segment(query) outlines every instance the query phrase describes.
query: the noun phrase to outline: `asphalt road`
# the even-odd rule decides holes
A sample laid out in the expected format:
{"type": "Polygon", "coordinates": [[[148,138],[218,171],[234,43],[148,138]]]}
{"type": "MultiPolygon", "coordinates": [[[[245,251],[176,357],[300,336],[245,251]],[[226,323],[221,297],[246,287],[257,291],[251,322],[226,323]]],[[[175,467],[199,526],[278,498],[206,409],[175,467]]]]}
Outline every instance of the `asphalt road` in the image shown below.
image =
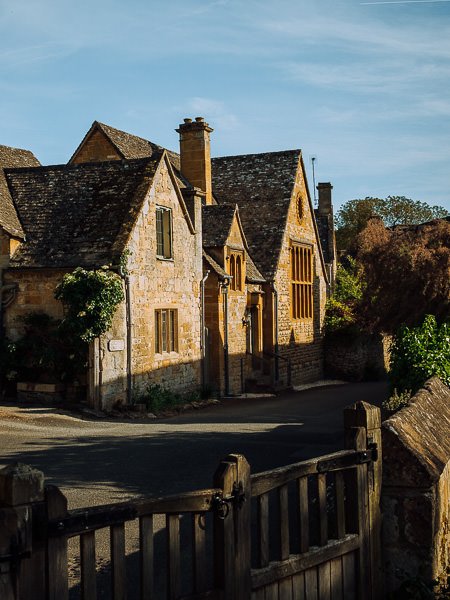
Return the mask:
{"type": "Polygon", "coordinates": [[[213,474],[220,460],[229,453],[240,453],[246,456],[253,473],[341,449],[343,445],[342,410],[346,406],[361,399],[379,406],[388,393],[386,382],[373,382],[314,388],[267,398],[240,398],[225,400],[220,404],[178,416],[154,421],[127,421],[83,420],[41,408],[11,411],[11,407],[0,406],[0,463],[20,462],[29,464],[43,471],[48,482],[58,485],[67,496],[70,508],[115,502],[142,495],[164,495],[211,485],[213,474]]]}

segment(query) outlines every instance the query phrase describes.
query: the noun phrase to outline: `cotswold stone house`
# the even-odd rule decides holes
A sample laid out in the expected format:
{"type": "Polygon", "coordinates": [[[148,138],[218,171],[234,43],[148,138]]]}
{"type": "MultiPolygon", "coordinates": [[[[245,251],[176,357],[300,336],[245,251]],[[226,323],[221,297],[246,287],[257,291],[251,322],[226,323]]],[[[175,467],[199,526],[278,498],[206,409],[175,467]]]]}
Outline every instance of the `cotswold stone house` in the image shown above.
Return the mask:
{"type": "Polygon", "coordinates": [[[31,311],[42,310],[60,319],[64,311],[52,295],[63,274],[77,267],[96,268],[106,264],[116,268],[122,256],[127,256],[128,275],[122,279],[126,299],[118,309],[111,330],[90,346],[88,398],[95,407],[128,401],[147,383],[159,383],[177,391],[188,391],[204,385],[225,394],[240,394],[254,381],[287,386],[314,380],[322,376],[322,327],[327,290],[333,275],[333,234],[330,184],[319,184],[319,211],[328,223],[320,222],[320,235],[328,243],[324,254],[309,193],[300,150],[219,158],[210,158],[210,127],[201,117],[180,124],[180,154],[172,153],[151,142],[95,121],[67,165],[40,167],[29,152],[7,149],[24,162],[2,161],[4,184],[1,188],[2,282],[11,291],[3,317],[5,332],[12,339],[20,335],[17,317],[31,311]]]}

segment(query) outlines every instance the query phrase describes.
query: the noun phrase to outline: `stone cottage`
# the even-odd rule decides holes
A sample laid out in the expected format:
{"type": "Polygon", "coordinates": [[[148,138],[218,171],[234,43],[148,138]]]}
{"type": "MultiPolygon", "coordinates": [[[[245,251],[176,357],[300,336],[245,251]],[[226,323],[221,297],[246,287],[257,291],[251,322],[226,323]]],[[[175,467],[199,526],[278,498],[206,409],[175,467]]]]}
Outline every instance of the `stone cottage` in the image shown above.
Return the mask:
{"type": "MultiPolygon", "coordinates": [[[[123,281],[126,300],[116,314],[111,331],[90,346],[89,397],[92,404],[101,408],[117,401],[130,401],[134,391],[147,382],[161,383],[179,391],[207,385],[223,394],[240,394],[255,380],[283,386],[315,380],[322,375],[322,327],[327,290],[332,276],[333,245],[331,185],[319,184],[326,186],[326,201],[319,202],[319,212],[328,219],[328,231],[322,222],[320,236],[329,235],[328,251],[323,253],[300,150],[210,159],[210,126],[200,117],[180,124],[180,154],[170,152],[149,141],[95,121],[67,165],[4,170],[15,211],[27,237],[8,253],[4,281],[16,290],[15,300],[10,304],[2,322],[11,338],[20,334],[15,325],[18,314],[44,308],[53,315],[60,318],[63,309],[53,297],[53,290],[63,274],[78,266],[93,268],[108,264],[116,268],[121,255],[128,256],[128,276],[123,281]]],[[[13,234],[1,229],[9,240],[13,234]]]]}

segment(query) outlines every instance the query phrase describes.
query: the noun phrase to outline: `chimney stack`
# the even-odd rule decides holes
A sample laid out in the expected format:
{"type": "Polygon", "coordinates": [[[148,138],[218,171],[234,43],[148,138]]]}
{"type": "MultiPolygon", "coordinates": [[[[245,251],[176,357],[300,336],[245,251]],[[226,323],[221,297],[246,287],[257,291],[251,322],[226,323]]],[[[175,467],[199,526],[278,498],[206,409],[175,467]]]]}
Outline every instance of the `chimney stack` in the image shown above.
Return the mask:
{"type": "Polygon", "coordinates": [[[192,185],[201,189],[206,195],[206,204],[212,204],[212,189],[211,166],[210,141],[210,134],[213,130],[204,119],[203,117],[196,117],[194,122],[192,119],[186,118],[176,131],[180,134],[180,150],[181,172],[189,181],[192,185]]]}
{"type": "Polygon", "coordinates": [[[318,193],[318,213],[323,216],[333,215],[332,200],[332,195],[331,191],[333,187],[329,181],[325,183],[318,183],[317,187],[318,193]]]}

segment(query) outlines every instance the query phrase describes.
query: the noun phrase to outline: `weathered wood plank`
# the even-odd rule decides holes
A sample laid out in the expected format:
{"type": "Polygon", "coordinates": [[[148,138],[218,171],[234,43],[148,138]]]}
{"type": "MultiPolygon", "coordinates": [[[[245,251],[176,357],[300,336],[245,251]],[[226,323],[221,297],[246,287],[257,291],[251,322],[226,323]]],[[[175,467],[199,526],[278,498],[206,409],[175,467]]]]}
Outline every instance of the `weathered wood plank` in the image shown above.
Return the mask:
{"type": "Polygon", "coordinates": [[[319,542],[321,546],[325,546],[328,540],[328,525],[327,504],[327,500],[326,496],[327,492],[326,478],[326,474],[319,474],[317,477],[318,499],[319,511],[319,542]]]}
{"type": "Polygon", "coordinates": [[[297,483],[298,489],[298,519],[300,530],[299,536],[300,542],[300,553],[307,552],[309,548],[309,511],[308,488],[308,477],[303,477],[298,479],[297,483]]]}
{"type": "Polygon", "coordinates": [[[279,600],[292,600],[292,578],[288,578],[284,579],[279,582],[279,600]]]}
{"type": "Polygon", "coordinates": [[[206,577],[207,572],[206,559],[206,541],[205,518],[204,513],[194,513],[192,516],[192,531],[193,553],[193,567],[194,591],[197,593],[201,593],[206,591],[207,584],[206,577]]]}
{"type": "Polygon", "coordinates": [[[356,591],[357,586],[355,568],[355,553],[350,553],[343,555],[342,560],[343,582],[343,594],[344,600],[356,600],[357,596],[356,591]]]}
{"type": "MultiPolygon", "coordinates": [[[[217,511],[214,512],[214,574],[215,586],[224,590],[224,598],[227,600],[234,597],[235,553],[234,520],[234,512],[232,504],[227,517],[221,519],[217,511]]],[[[222,461],[219,466],[214,476],[214,485],[218,487],[225,497],[230,495],[233,491],[233,485],[237,478],[237,468],[236,463],[229,461],[222,461]]]]}
{"type": "Polygon", "coordinates": [[[306,600],[319,600],[318,592],[317,569],[313,568],[306,571],[305,574],[305,596],[306,600]]]}
{"type": "Polygon", "coordinates": [[[120,525],[115,525],[110,528],[111,562],[112,592],[112,596],[113,600],[126,600],[126,582],[125,559],[125,531],[124,524],[118,524],[120,525]]]}
{"type": "Polygon", "coordinates": [[[141,596],[141,600],[149,600],[153,597],[154,575],[154,553],[153,530],[153,515],[147,515],[149,516],[144,516],[139,519],[139,534],[140,554],[139,552],[140,568],[141,596]]]}
{"type": "Polygon", "coordinates": [[[336,533],[338,538],[343,538],[346,532],[345,511],[345,495],[344,476],[343,472],[335,472],[335,487],[336,509],[336,533]]]}
{"type": "Polygon", "coordinates": [[[81,578],[80,582],[81,598],[83,600],[96,600],[97,596],[96,583],[96,565],[95,542],[95,532],[89,532],[80,536],[80,556],[81,578]]]}
{"type": "Polygon", "coordinates": [[[265,588],[265,600],[279,600],[279,594],[278,583],[273,583],[265,588]]]}
{"type": "Polygon", "coordinates": [[[167,545],[168,549],[167,560],[167,578],[168,600],[177,600],[181,594],[181,572],[180,549],[180,516],[171,514],[166,516],[167,545]]]}
{"type": "Polygon", "coordinates": [[[305,600],[305,576],[303,572],[298,574],[294,575],[292,579],[293,585],[292,584],[293,590],[293,600],[305,600]]]}
{"type": "MultiPolygon", "coordinates": [[[[47,546],[47,580],[48,600],[68,600],[68,574],[67,551],[67,539],[65,535],[55,538],[49,538],[47,546]]],[[[60,490],[55,486],[47,486],[45,492],[47,511],[47,518],[56,522],[65,518],[67,514],[67,500],[60,490]]]]}
{"type": "Polygon", "coordinates": [[[278,490],[279,512],[279,555],[281,561],[288,559],[290,552],[289,523],[288,485],[283,485],[278,490]]]}
{"type": "Polygon", "coordinates": [[[286,466],[252,475],[251,479],[252,489],[252,497],[254,497],[270,491],[298,478],[313,474],[333,471],[348,468],[356,464],[357,454],[354,450],[344,450],[338,452],[309,460],[296,463],[286,466]]]}
{"type": "Polygon", "coordinates": [[[266,567],[269,563],[269,499],[268,494],[263,494],[257,498],[257,541],[258,561],[259,567],[266,567]]]}
{"type": "Polygon", "coordinates": [[[134,500],[130,502],[118,503],[72,510],[67,513],[64,519],[50,520],[48,530],[50,537],[63,535],[70,537],[105,527],[136,519],[141,516],[153,514],[177,514],[193,512],[206,512],[212,509],[212,500],[215,495],[221,493],[221,489],[211,488],[212,489],[197,490],[192,492],[158,498],[134,500]]]}
{"type": "Polygon", "coordinates": [[[331,577],[330,561],[320,565],[317,570],[318,578],[318,593],[320,600],[331,600],[331,586],[330,575],[331,577]]]}
{"type": "Polygon", "coordinates": [[[252,570],[252,589],[267,585],[284,578],[317,566],[325,562],[357,549],[359,544],[359,536],[350,533],[340,540],[330,540],[326,547],[313,547],[307,553],[296,555],[291,555],[289,559],[285,561],[273,562],[266,567],[252,570]]]}
{"type": "Polygon", "coordinates": [[[265,595],[264,588],[260,588],[260,589],[252,591],[251,598],[251,600],[265,600],[265,595]]]}
{"type": "Polygon", "coordinates": [[[335,558],[330,563],[330,568],[331,590],[331,600],[347,600],[343,596],[343,588],[342,565],[342,558],[335,558]]]}
{"type": "Polygon", "coordinates": [[[241,494],[241,499],[237,498],[234,507],[234,517],[235,529],[234,533],[235,541],[235,570],[236,590],[234,600],[248,600],[251,594],[251,506],[250,467],[247,461],[242,455],[232,454],[226,458],[234,461],[236,465],[238,494],[241,494]]]}

